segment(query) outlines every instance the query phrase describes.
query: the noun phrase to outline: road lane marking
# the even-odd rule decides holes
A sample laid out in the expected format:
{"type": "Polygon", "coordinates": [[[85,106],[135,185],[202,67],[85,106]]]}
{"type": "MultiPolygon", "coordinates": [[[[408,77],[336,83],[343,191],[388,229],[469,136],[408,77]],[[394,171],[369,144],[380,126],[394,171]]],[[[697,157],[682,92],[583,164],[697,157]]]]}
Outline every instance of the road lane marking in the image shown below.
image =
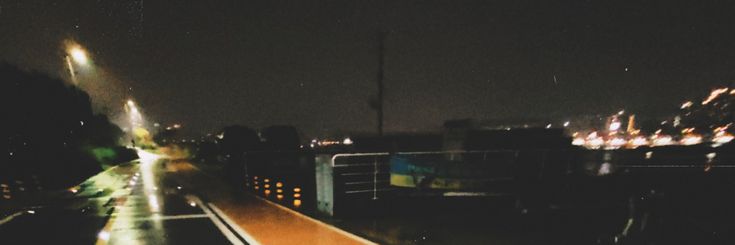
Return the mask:
{"type": "Polygon", "coordinates": [[[205,213],[215,225],[225,236],[232,244],[237,245],[244,245],[244,243],[229,229],[227,227],[219,218],[217,218],[215,214],[210,211],[208,207],[203,204],[201,200],[197,197],[192,195],[186,195],[187,199],[194,201],[205,213]]]}
{"type": "Polygon", "coordinates": [[[378,245],[377,243],[373,242],[361,237],[341,229],[334,226],[308,216],[296,211],[280,205],[269,200],[256,195],[251,195],[257,198],[264,201],[269,204],[300,217],[311,221],[319,225],[323,226],[340,234],[344,235],[364,244],[378,245]]]}
{"type": "Polygon", "coordinates": [[[155,215],[148,217],[144,217],[128,218],[128,220],[133,221],[140,221],[161,220],[174,220],[191,219],[195,219],[208,218],[209,216],[205,214],[186,214],[184,215],[171,215],[165,216],[155,215]]]}
{"type": "Polygon", "coordinates": [[[9,222],[14,219],[14,218],[23,214],[25,212],[20,211],[15,213],[14,213],[6,217],[1,220],[0,221],[0,225],[3,225],[9,222]]]}
{"type": "Polygon", "coordinates": [[[235,230],[238,234],[250,244],[255,245],[259,245],[262,243],[260,243],[251,235],[243,230],[237,223],[232,220],[222,211],[215,205],[211,203],[208,203],[209,207],[227,223],[231,227],[235,230]]]}

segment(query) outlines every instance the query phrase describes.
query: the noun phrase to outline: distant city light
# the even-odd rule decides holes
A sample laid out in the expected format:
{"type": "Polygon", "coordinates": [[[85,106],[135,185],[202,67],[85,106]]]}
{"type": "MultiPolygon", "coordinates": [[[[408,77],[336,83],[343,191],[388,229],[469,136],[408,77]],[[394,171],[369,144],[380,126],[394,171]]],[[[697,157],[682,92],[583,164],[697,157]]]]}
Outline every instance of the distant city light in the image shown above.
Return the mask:
{"type": "Polygon", "coordinates": [[[721,94],[725,93],[730,89],[728,88],[719,88],[721,89],[716,89],[711,92],[707,99],[705,99],[702,103],[702,105],[706,105],[716,98],[721,94]]]}
{"type": "Polygon", "coordinates": [[[621,147],[628,143],[627,142],[624,138],[620,137],[616,137],[609,140],[608,144],[609,148],[616,149],[621,147]]]}
{"type": "Polygon", "coordinates": [[[317,145],[321,146],[338,145],[344,142],[333,140],[322,140],[317,143],[317,145]]]}
{"type": "Polygon", "coordinates": [[[667,135],[657,135],[653,138],[652,142],[654,146],[662,146],[671,145],[674,143],[672,137],[667,135]]]}
{"type": "Polygon", "coordinates": [[[681,105],[681,109],[683,109],[690,108],[693,104],[693,102],[689,101],[687,101],[681,105]]]}
{"type": "Polygon", "coordinates": [[[696,129],[693,127],[689,127],[691,128],[686,128],[681,131],[682,134],[687,134],[691,133],[696,129]]]}
{"type": "Polygon", "coordinates": [[[680,143],[683,145],[691,145],[700,144],[702,141],[702,137],[698,135],[690,134],[691,135],[686,135],[685,137],[681,139],[680,143]]]}
{"type": "Polygon", "coordinates": [[[586,144],[589,148],[596,149],[597,149],[604,145],[605,142],[604,141],[601,137],[596,137],[587,140],[587,144],[586,144]]]}
{"type": "Polygon", "coordinates": [[[648,145],[649,143],[649,142],[645,137],[639,136],[630,140],[630,144],[632,148],[636,148],[642,146],[648,145]]]}
{"type": "Polygon", "coordinates": [[[598,137],[598,133],[596,131],[592,131],[594,132],[589,133],[587,137],[589,138],[593,138],[598,137]]]}
{"type": "Polygon", "coordinates": [[[564,128],[565,127],[568,127],[570,125],[570,121],[567,121],[563,123],[564,128]]]}
{"type": "Polygon", "coordinates": [[[731,142],[735,137],[731,134],[728,133],[723,130],[716,133],[714,137],[712,139],[712,143],[713,141],[715,147],[731,142]]]}
{"type": "Polygon", "coordinates": [[[710,162],[716,157],[716,153],[714,152],[710,152],[712,153],[708,153],[706,156],[709,162],[710,160],[710,162]]]}
{"type": "Polygon", "coordinates": [[[620,129],[621,125],[622,124],[618,121],[614,121],[612,122],[611,122],[609,127],[609,131],[616,131],[620,129]]]}

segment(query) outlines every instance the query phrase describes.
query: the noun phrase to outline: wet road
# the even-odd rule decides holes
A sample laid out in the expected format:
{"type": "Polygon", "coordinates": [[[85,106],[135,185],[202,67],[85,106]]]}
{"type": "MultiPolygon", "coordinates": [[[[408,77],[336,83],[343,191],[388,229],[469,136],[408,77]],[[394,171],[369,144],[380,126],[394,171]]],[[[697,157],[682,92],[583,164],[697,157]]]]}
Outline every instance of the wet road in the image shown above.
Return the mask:
{"type": "Polygon", "coordinates": [[[62,195],[58,193],[38,193],[38,195],[46,195],[52,197],[39,205],[34,205],[14,209],[15,214],[5,218],[0,226],[0,244],[55,244],[59,243],[74,244],[93,244],[97,239],[97,233],[100,227],[104,226],[113,210],[112,204],[114,197],[121,194],[120,190],[124,190],[126,174],[136,169],[136,164],[125,164],[99,174],[89,179],[72,190],[62,195]]]}
{"type": "Polygon", "coordinates": [[[203,205],[199,198],[191,193],[167,174],[166,165],[167,160],[160,159],[158,155],[145,152],[140,152],[141,157],[139,166],[129,179],[127,193],[115,199],[115,208],[104,228],[99,232],[97,244],[244,244],[241,240],[232,236],[232,232],[221,226],[220,221],[203,205]]]}
{"type": "Polygon", "coordinates": [[[173,161],[153,153],[139,151],[140,160],[133,163],[121,165],[89,179],[73,190],[74,194],[63,200],[56,200],[52,206],[33,207],[23,208],[22,212],[0,224],[0,244],[297,244],[371,244],[371,242],[319,221],[238,190],[231,190],[221,179],[201,171],[187,161],[173,161]]]}
{"type": "Polygon", "coordinates": [[[246,244],[235,236],[208,210],[203,209],[200,200],[166,175],[165,161],[154,154],[142,152],[139,163],[125,164],[104,172],[86,181],[75,190],[76,194],[69,198],[55,201],[54,205],[26,208],[0,226],[1,244],[246,244]]]}

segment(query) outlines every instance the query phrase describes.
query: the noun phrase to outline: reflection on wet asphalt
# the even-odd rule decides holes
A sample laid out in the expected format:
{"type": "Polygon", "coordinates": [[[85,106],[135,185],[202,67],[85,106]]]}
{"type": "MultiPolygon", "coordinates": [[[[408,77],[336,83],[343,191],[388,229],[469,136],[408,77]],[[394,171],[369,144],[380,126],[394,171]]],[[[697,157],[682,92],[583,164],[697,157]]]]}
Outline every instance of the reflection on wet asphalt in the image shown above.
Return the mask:
{"type": "Polygon", "coordinates": [[[192,201],[186,189],[173,181],[165,175],[164,161],[151,154],[141,158],[140,163],[123,165],[94,177],[82,184],[79,192],[75,197],[44,207],[36,207],[0,227],[1,244],[225,244],[232,244],[228,240],[196,203],[192,201]]]}
{"type": "Polygon", "coordinates": [[[142,155],[138,173],[134,173],[128,182],[130,193],[116,202],[115,211],[107,224],[98,235],[98,243],[117,244],[229,244],[227,240],[198,205],[188,195],[187,190],[167,176],[165,165],[167,160],[158,159],[155,155],[142,155]]]}

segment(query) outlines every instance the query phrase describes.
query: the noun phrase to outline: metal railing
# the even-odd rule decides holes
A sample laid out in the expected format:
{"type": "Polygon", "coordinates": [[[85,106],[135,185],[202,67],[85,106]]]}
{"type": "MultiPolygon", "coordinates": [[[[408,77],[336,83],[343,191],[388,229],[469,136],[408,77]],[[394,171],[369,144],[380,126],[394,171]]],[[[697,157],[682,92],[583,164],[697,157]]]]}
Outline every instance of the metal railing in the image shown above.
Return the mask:
{"type": "Polygon", "coordinates": [[[448,160],[465,164],[471,168],[467,171],[482,170],[470,178],[485,183],[498,183],[530,178],[535,179],[542,178],[547,174],[569,174],[571,166],[571,158],[567,150],[560,154],[554,154],[562,151],[534,150],[525,151],[515,150],[490,150],[486,151],[446,151],[424,152],[402,152],[390,153],[386,152],[372,153],[360,153],[338,154],[332,156],[331,163],[333,168],[334,186],[335,195],[355,195],[370,193],[369,199],[376,200],[398,189],[390,184],[390,158],[396,156],[402,156],[415,158],[419,161],[435,161],[448,160]],[[518,163],[523,163],[521,167],[518,163]]]}

